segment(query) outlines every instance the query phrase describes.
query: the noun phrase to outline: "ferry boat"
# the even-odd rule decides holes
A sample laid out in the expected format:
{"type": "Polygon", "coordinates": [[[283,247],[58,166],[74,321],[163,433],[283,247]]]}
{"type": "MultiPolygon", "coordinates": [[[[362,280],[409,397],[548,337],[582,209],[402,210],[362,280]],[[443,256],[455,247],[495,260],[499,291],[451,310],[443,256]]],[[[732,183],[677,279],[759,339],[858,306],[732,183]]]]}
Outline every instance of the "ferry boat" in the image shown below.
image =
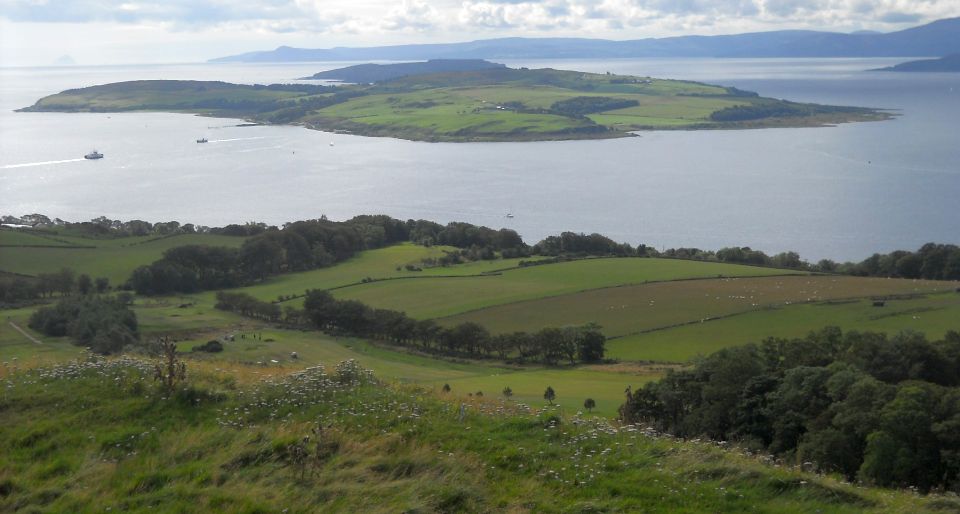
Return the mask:
{"type": "Polygon", "coordinates": [[[208,141],[208,139],[206,138],[201,138],[196,140],[196,143],[207,143],[208,141]]]}
{"type": "Polygon", "coordinates": [[[100,153],[95,150],[92,151],[92,152],[85,155],[84,158],[90,160],[100,159],[104,157],[105,156],[101,153],[100,153]]]}

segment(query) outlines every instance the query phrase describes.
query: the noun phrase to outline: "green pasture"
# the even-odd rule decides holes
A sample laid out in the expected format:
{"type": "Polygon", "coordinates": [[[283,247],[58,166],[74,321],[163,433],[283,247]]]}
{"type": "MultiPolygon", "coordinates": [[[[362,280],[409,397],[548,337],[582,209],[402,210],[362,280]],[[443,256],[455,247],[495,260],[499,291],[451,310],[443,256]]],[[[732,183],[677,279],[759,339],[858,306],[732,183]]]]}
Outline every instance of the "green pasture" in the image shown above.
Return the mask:
{"type": "Polygon", "coordinates": [[[68,266],[79,274],[84,273],[94,277],[107,277],[113,285],[119,285],[128,279],[135,268],[161,258],[163,252],[173,247],[193,244],[202,245],[239,247],[245,238],[208,234],[184,234],[152,240],[144,238],[129,238],[106,240],[56,237],[96,248],[85,248],[60,247],[56,248],[16,247],[0,247],[0,270],[29,275],[58,270],[68,266]]]}
{"type": "MultiPolygon", "coordinates": [[[[451,134],[457,132],[484,134],[519,132],[556,132],[564,129],[588,125],[584,121],[551,114],[528,114],[496,109],[494,104],[465,96],[452,94],[445,90],[430,90],[407,93],[400,97],[390,94],[365,96],[316,111],[317,118],[329,118],[394,130],[410,129],[440,134],[451,134]]],[[[312,118],[316,122],[323,122],[319,119],[312,118]]]]}
{"type": "Polygon", "coordinates": [[[477,322],[494,332],[533,331],[549,326],[579,325],[594,322],[600,324],[608,337],[619,336],[716,317],[798,303],[836,299],[911,294],[952,290],[956,285],[948,282],[901,280],[839,276],[816,275],[749,278],[729,278],[664,282],[599,289],[495,306],[444,319],[445,325],[468,321],[477,322]]]}
{"type": "MultiPolygon", "coordinates": [[[[447,251],[457,251],[452,247],[435,246],[427,247],[410,243],[396,245],[362,252],[354,257],[331,267],[302,272],[279,275],[252,286],[236,289],[266,301],[273,301],[282,296],[302,295],[307,289],[331,289],[360,283],[365,279],[389,279],[402,278],[415,279],[431,277],[478,275],[516,267],[522,259],[498,259],[486,261],[477,261],[448,266],[424,267],[423,259],[443,257],[447,251]],[[404,267],[409,264],[420,267],[422,271],[409,271],[404,267]]],[[[213,293],[197,295],[202,301],[213,302],[213,293]]],[[[535,256],[524,260],[538,260],[535,256]]]]}
{"type": "Polygon", "coordinates": [[[761,341],[767,337],[801,337],[813,330],[832,325],[848,330],[884,332],[892,334],[905,330],[923,332],[932,340],[940,339],[948,330],[960,330],[960,293],[944,293],[908,299],[887,300],[884,307],[874,307],[871,300],[861,300],[849,302],[821,302],[758,310],[726,318],[616,338],[607,342],[608,357],[627,360],[683,362],[697,355],[706,355],[726,347],[761,341]]]}
{"type": "Polygon", "coordinates": [[[0,310],[0,366],[6,367],[23,366],[33,367],[40,364],[68,360],[82,354],[82,349],[69,343],[65,338],[49,337],[30,329],[27,325],[34,308],[0,310]],[[40,342],[39,344],[14,328],[11,323],[15,324],[34,339],[40,342]]]}
{"type": "MultiPolygon", "coordinates": [[[[627,385],[637,386],[662,375],[655,370],[638,373],[606,371],[603,366],[576,368],[511,367],[478,361],[456,362],[396,351],[353,338],[339,338],[312,331],[301,331],[247,326],[223,330],[222,335],[233,334],[234,340],[225,342],[223,353],[209,354],[200,352],[190,353],[189,358],[218,363],[229,363],[261,366],[264,372],[323,364],[330,369],[338,362],[349,359],[356,359],[365,367],[373,370],[379,377],[392,381],[433,386],[438,392],[445,383],[451,385],[451,396],[465,396],[481,391],[486,397],[502,397],[502,390],[509,386],[514,392],[513,400],[536,406],[546,405],[542,395],[548,385],[558,391],[556,402],[572,413],[582,408],[583,400],[589,396],[597,402],[596,414],[613,416],[623,399],[623,391],[627,385]],[[297,358],[293,359],[290,352],[297,352],[297,358]]],[[[205,334],[181,341],[178,346],[181,351],[186,352],[216,336],[205,334]]]]}
{"type": "Polygon", "coordinates": [[[398,94],[379,94],[357,98],[316,111],[316,117],[342,120],[396,130],[408,129],[425,130],[438,134],[466,133],[487,134],[510,132],[552,132],[585,125],[582,120],[550,114],[521,113],[497,109],[498,105],[517,102],[534,109],[548,109],[556,102],[582,96],[608,96],[639,101],[638,106],[595,114],[587,117],[600,124],[624,126],[679,125],[707,122],[710,114],[719,109],[744,103],[741,99],[680,96],[676,94],[714,94],[726,92],[721,88],[688,83],[670,84],[674,81],[658,81],[652,85],[614,84],[615,88],[596,88],[590,91],[543,85],[521,87],[511,84],[476,87],[429,89],[398,94]]]}
{"type": "Polygon", "coordinates": [[[0,228],[0,246],[67,246],[71,244],[54,235],[47,237],[43,237],[42,235],[25,231],[5,228],[0,228]]]}
{"type": "Polygon", "coordinates": [[[495,275],[476,277],[381,281],[343,288],[333,292],[338,298],[359,300],[373,306],[403,311],[414,318],[437,318],[497,305],[620,285],[694,278],[798,274],[792,271],[737,265],[669,259],[624,258],[603,258],[567,262],[514,269],[495,275]]]}
{"type": "Polygon", "coordinates": [[[587,412],[583,405],[585,399],[592,398],[597,403],[592,413],[612,417],[617,416],[617,410],[624,400],[624,391],[628,385],[636,389],[649,381],[659,379],[663,374],[658,372],[638,373],[628,373],[612,371],[603,371],[601,366],[590,369],[581,368],[567,369],[537,369],[468,376],[441,380],[428,381],[439,391],[445,383],[451,386],[451,395],[464,396],[481,392],[485,397],[504,398],[501,391],[508,386],[513,393],[511,400],[538,408],[548,405],[542,396],[548,386],[555,390],[556,396],[554,403],[563,408],[566,414],[573,414],[579,411],[587,412]]]}

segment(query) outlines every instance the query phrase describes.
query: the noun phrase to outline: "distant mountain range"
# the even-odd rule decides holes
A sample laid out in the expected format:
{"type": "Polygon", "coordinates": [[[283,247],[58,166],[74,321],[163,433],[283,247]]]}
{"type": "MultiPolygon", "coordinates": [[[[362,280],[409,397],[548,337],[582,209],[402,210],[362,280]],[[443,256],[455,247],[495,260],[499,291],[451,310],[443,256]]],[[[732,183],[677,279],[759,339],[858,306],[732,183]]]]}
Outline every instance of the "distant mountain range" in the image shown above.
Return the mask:
{"type": "Polygon", "coordinates": [[[578,38],[504,38],[445,44],[423,44],[354,48],[305,49],[282,46],[274,50],[254,52],[214,59],[209,62],[283,62],[387,60],[392,61],[437,59],[526,59],[668,57],[710,57],[725,58],[748,57],[938,57],[960,52],[960,18],[951,18],[892,33],[861,32],[852,34],[814,31],[778,31],[715,36],[687,36],[620,41],[578,38]]]}
{"type": "Polygon", "coordinates": [[[872,71],[914,72],[960,72],[960,54],[954,54],[938,59],[930,59],[911,61],[889,67],[877,69],[872,71]]]}
{"type": "Polygon", "coordinates": [[[389,64],[364,64],[346,67],[317,73],[304,79],[320,79],[341,81],[359,84],[380,82],[407,76],[432,73],[475,71],[498,68],[506,68],[505,65],[478,59],[445,59],[420,62],[389,64]]]}

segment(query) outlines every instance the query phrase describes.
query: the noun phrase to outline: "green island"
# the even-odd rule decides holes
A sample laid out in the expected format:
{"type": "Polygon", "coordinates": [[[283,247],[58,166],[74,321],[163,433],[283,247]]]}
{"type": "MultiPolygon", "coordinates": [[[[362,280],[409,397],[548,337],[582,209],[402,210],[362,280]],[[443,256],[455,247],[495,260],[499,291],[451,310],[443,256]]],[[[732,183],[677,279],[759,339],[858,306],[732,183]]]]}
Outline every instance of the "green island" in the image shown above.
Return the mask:
{"type": "MultiPolygon", "coordinates": [[[[244,85],[205,81],[153,80],[123,82],[69,90],[42,98],[22,112],[107,112],[162,111],[239,118],[255,123],[301,125],[311,129],[421,141],[444,142],[565,140],[626,137],[637,131],[827,126],[839,123],[890,119],[890,113],[878,109],[800,103],[762,97],[755,93],[697,82],[547,69],[515,69],[493,65],[485,69],[431,73],[428,66],[410,71],[409,63],[368,68],[354,67],[341,75],[348,77],[391,77],[378,82],[329,86],[302,84],[244,85]],[[395,71],[390,66],[406,66],[395,71]]],[[[339,76],[336,69],[322,76],[339,76]]],[[[437,67],[443,61],[429,61],[437,67]]]]}
{"type": "Polygon", "coordinates": [[[598,234],[563,233],[529,245],[511,230],[362,215],[347,221],[305,220],[280,228],[254,223],[217,227],[110,220],[58,224],[34,214],[27,219],[4,217],[4,223],[32,228],[0,228],[0,414],[0,510],[66,512],[594,512],[944,512],[960,510],[960,431],[960,247],[930,243],[917,250],[877,254],[857,263],[807,262],[791,251],[771,256],[749,248],[662,250],[618,243],[598,234]]]}

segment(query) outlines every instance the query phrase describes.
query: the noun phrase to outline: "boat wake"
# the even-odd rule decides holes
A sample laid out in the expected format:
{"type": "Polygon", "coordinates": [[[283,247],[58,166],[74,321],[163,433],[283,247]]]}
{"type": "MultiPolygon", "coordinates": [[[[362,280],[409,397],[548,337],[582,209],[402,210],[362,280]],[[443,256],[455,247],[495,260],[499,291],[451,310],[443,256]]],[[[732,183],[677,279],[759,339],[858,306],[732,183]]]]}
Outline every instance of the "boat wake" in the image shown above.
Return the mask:
{"type": "Polygon", "coordinates": [[[228,142],[237,141],[256,140],[261,139],[265,139],[267,136],[261,136],[257,137],[238,138],[222,139],[212,139],[208,140],[208,143],[228,142]]]}
{"type": "Polygon", "coordinates": [[[58,164],[76,162],[80,162],[86,160],[83,158],[77,158],[75,159],[60,160],[50,161],[34,162],[30,163],[14,164],[4,165],[0,166],[0,169],[10,169],[17,168],[38,166],[58,164]]]}

